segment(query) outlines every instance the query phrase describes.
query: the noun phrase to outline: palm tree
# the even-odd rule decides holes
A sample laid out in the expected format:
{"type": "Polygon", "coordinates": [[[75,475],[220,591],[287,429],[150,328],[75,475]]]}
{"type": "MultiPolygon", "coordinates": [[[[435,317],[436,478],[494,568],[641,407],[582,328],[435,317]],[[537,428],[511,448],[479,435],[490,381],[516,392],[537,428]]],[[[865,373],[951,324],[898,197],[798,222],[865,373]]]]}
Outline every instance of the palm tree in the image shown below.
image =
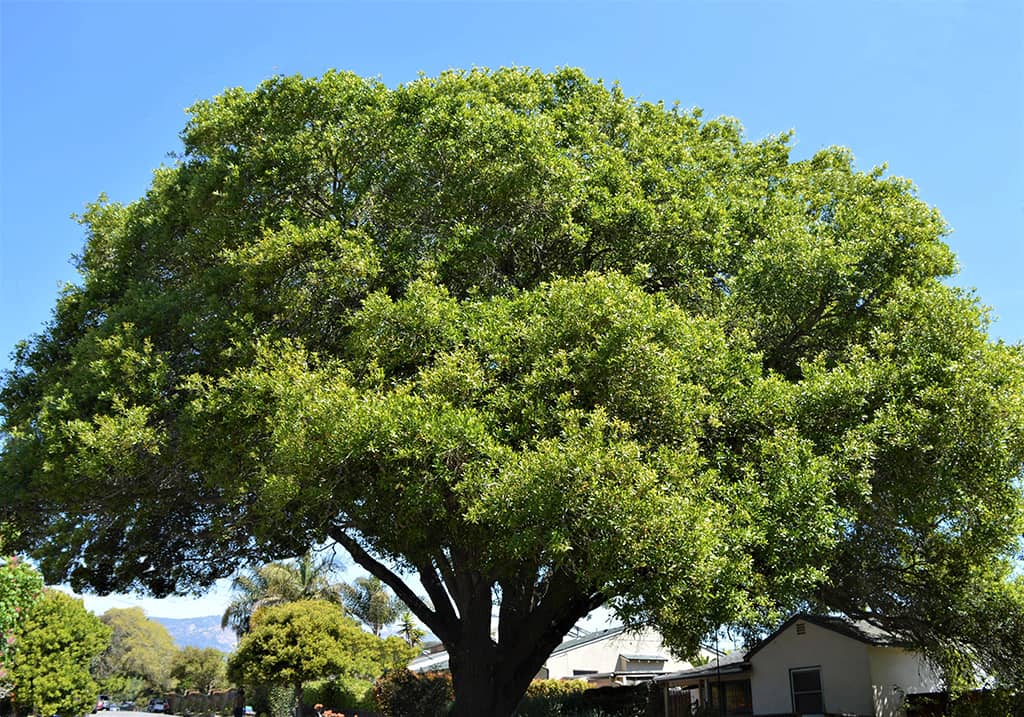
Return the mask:
{"type": "Polygon", "coordinates": [[[414,647],[419,645],[427,632],[418,626],[412,614],[409,610],[405,610],[399,618],[400,623],[398,633],[409,645],[414,647]]]}
{"type": "Polygon", "coordinates": [[[380,636],[384,626],[388,625],[399,619],[406,607],[402,601],[391,593],[381,580],[375,577],[362,577],[356,579],[353,585],[342,585],[343,603],[350,613],[367,625],[376,636],[380,636]]]}
{"type": "Polygon", "coordinates": [[[271,562],[234,578],[232,588],[237,594],[229,604],[222,618],[222,627],[229,627],[240,637],[248,632],[253,612],[264,606],[307,599],[319,599],[342,605],[342,585],[331,581],[334,560],[328,558],[317,560],[310,552],[293,560],[271,562]]]}

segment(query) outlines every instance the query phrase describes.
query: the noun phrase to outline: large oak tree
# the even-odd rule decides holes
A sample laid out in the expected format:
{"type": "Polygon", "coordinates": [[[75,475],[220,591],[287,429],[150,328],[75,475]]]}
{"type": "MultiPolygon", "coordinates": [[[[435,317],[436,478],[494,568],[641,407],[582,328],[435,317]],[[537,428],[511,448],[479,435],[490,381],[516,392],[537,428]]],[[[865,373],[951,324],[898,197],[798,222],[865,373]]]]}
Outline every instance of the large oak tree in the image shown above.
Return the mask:
{"type": "Polygon", "coordinates": [[[850,152],[834,147],[794,161],[785,135],[749,143],[735,121],[634,100],[569,68],[551,74],[513,69],[446,73],[392,89],[347,73],[270,79],[254,91],[232,90],[192,107],[180,158],[157,171],[148,194],[127,206],[101,199],[81,217],[89,238],[78,262],[83,281],[66,289],[46,330],[20,348],[2,389],[4,445],[0,480],[6,511],[50,578],[101,591],[139,586],[159,595],[202,588],[240,566],[296,554],[331,538],[392,589],[449,648],[458,715],[508,715],[546,657],[577,620],[599,605],[610,605],[631,622],[654,622],[684,652],[722,624],[768,625],[796,607],[842,611],[900,630],[952,668],[969,658],[1008,678],[1019,676],[1022,602],[1011,568],[1022,530],[1023,372],[1021,348],[987,341],[985,310],[973,296],[942,281],[956,270],[942,219],[904,179],[856,170],[850,152]]]}

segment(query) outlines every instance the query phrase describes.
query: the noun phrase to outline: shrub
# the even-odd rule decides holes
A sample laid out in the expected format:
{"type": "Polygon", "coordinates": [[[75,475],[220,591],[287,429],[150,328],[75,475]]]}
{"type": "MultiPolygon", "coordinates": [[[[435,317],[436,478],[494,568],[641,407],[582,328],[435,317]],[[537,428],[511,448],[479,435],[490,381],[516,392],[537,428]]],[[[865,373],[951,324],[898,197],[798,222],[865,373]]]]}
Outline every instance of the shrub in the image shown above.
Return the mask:
{"type": "Polygon", "coordinates": [[[376,704],[373,694],[373,682],[366,680],[346,676],[331,680],[326,680],[311,682],[304,689],[303,702],[309,709],[309,714],[313,714],[311,706],[317,704],[322,704],[336,712],[340,711],[346,713],[353,710],[368,711],[376,711],[376,704]]]}
{"type": "Polygon", "coordinates": [[[529,698],[548,697],[558,697],[582,692],[590,686],[582,680],[537,679],[533,681],[526,690],[525,697],[529,698]]]}
{"type": "Polygon", "coordinates": [[[375,682],[373,692],[378,710],[387,717],[439,717],[448,713],[453,697],[452,683],[449,675],[440,673],[416,673],[403,669],[388,671],[375,682]]]}
{"type": "Polygon", "coordinates": [[[533,683],[515,713],[516,717],[645,717],[660,713],[656,690],[650,682],[627,687],[617,686],[593,687],[580,681],[537,680],[533,683]]]}
{"type": "Polygon", "coordinates": [[[957,699],[953,705],[951,713],[954,717],[1024,717],[1024,694],[1019,694],[1005,690],[979,690],[968,693],[957,699]]]}
{"type": "Polygon", "coordinates": [[[571,714],[566,709],[565,701],[569,696],[579,694],[588,689],[589,685],[581,680],[568,680],[544,679],[531,682],[515,713],[517,717],[558,717],[571,714]]]}
{"type": "Polygon", "coordinates": [[[271,685],[269,692],[269,700],[271,715],[273,717],[291,717],[295,707],[295,696],[291,687],[280,685],[271,685]]]}

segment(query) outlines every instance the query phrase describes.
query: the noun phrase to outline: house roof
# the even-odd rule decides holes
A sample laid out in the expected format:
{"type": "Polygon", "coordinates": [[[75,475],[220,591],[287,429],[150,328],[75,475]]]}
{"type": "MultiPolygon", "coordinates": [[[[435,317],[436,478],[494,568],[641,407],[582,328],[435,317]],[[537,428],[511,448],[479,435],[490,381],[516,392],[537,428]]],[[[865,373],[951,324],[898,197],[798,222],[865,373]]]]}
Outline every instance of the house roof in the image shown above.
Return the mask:
{"type": "MultiPolygon", "coordinates": [[[[562,654],[580,647],[614,637],[627,631],[626,626],[616,626],[589,633],[577,638],[564,641],[552,651],[551,656],[562,654]]],[[[409,669],[420,672],[424,671],[445,670],[449,669],[449,664],[447,651],[441,650],[428,655],[421,655],[410,662],[409,669]]],[[[629,655],[623,655],[628,659],[666,660],[665,656],[629,655]]]]}
{"type": "Polygon", "coordinates": [[[746,660],[746,655],[741,651],[734,652],[712,659],[709,663],[688,669],[660,676],[655,678],[656,682],[691,679],[744,672],[750,669],[750,665],[746,660]]]}
{"type": "Polygon", "coordinates": [[[745,655],[747,660],[796,622],[804,622],[809,623],[870,645],[885,646],[907,646],[907,641],[892,633],[866,620],[852,620],[846,617],[813,615],[801,613],[793,616],[784,623],[770,635],[753,646],[745,655]]]}
{"type": "Polygon", "coordinates": [[[424,672],[443,671],[449,669],[449,657],[446,651],[418,656],[408,664],[408,669],[414,672],[424,672]]]}
{"type": "Polygon", "coordinates": [[[716,662],[713,658],[708,664],[658,677],[655,681],[662,681],[695,678],[740,672],[750,669],[750,658],[795,623],[806,622],[870,645],[883,646],[906,646],[907,642],[896,635],[866,620],[852,620],[846,617],[816,615],[801,613],[790,618],[771,634],[756,644],[747,652],[737,651],[726,655],[716,662]]]}
{"type": "Polygon", "coordinates": [[[591,643],[600,641],[620,634],[626,631],[625,626],[617,626],[593,632],[578,638],[564,641],[552,651],[551,656],[566,652],[591,643]]]}
{"type": "Polygon", "coordinates": [[[597,672],[579,675],[574,677],[573,679],[583,680],[591,683],[598,682],[603,679],[615,680],[617,678],[624,678],[628,681],[633,682],[649,681],[665,674],[663,670],[617,670],[608,672],[597,672]]]}

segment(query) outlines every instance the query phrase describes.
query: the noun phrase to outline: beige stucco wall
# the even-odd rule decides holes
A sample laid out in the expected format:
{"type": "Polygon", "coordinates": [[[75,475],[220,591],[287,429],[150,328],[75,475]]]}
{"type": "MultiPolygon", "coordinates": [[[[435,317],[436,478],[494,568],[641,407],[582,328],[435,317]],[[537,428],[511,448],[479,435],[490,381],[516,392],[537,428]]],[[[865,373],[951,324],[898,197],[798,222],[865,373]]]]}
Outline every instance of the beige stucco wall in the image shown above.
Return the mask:
{"type": "Polygon", "coordinates": [[[754,714],[788,714],[793,710],[790,686],[790,670],[795,668],[820,667],[825,711],[858,715],[873,715],[873,710],[870,664],[867,645],[805,621],[806,633],[798,636],[795,622],[751,657],[751,685],[754,714]]]}
{"type": "Polygon", "coordinates": [[[674,659],[657,632],[652,630],[647,630],[637,633],[624,632],[607,639],[583,645],[548,658],[546,664],[549,679],[573,678],[573,670],[594,670],[600,673],[615,672],[617,660],[620,654],[664,655],[668,659],[662,669],[669,671],[688,669],[691,665],[687,662],[674,659]]]}
{"type": "Polygon", "coordinates": [[[901,649],[871,646],[868,650],[868,654],[872,685],[874,706],[877,717],[901,717],[905,714],[902,707],[905,696],[909,694],[938,691],[942,689],[942,681],[937,672],[918,654],[901,649]]]}

